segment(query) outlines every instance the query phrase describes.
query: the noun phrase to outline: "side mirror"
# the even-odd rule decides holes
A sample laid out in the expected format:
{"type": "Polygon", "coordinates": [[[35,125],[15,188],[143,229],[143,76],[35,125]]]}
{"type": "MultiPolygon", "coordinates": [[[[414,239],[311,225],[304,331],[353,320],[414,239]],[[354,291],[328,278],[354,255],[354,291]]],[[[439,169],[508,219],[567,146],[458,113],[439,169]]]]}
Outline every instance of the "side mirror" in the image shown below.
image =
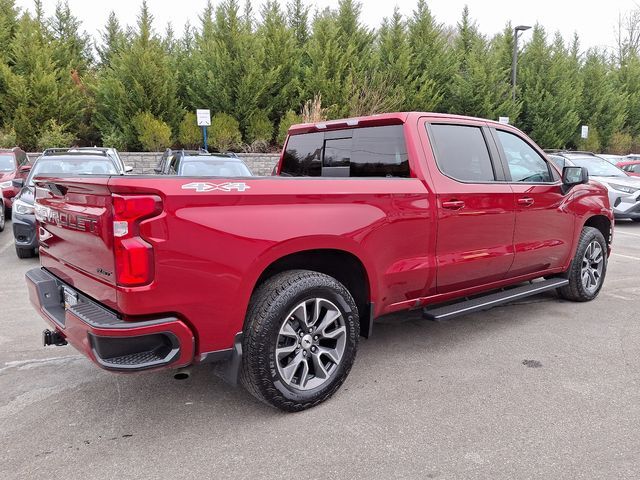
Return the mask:
{"type": "Polygon", "coordinates": [[[161,174],[162,172],[162,168],[160,167],[154,167],[154,172],[158,174],[161,174]]]}
{"type": "Polygon", "coordinates": [[[126,173],[129,173],[133,172],[133,167],[128,165],[125,165],[124,169],[126,173]]]}
{"type": "Polygon", "coordinates": [[[563,170],[562,177],[562,181],[565,192],[577,185],[584,184],[588,183],[589,179],[588,171],[585,167],[573,166],[565,166],[563,170]]]}
{"type": "Polygon", "coordinates": [[[18,172],[22,174],[30,172],[32,165],[26,164],[19,167],[18,172]]]}
{"type": "Polygon", "coordinates": [[[14,188],[21,189],[24,187],[24,179],[20,178],[16,178],[12,180],[12,185],[14,188]]]}

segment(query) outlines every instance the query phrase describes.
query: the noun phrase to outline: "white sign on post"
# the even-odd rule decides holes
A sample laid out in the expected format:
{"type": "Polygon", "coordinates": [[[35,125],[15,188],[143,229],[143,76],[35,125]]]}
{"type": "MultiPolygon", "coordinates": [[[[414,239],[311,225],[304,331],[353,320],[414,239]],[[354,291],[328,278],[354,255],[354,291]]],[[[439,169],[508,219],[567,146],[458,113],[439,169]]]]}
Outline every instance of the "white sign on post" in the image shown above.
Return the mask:
{"type": "Polygon", "coordinates": [[[210,110],[206,109],[200,109],[196,110],[197,121],[197,125],[201,127],[207,127],[211,125],[211,117],[210,110]]]}
{"type": "Polygon", "coordinates": [[[509,117],[500,116],[498,120],[500,124],[509,124],[509,117]]]}
{"type": "Polygon", "coordinates": [[[584,125],[581,128],[581,137],[582,139],[586,139],[588,138],[589,128],[588,126],[584,125]]]}

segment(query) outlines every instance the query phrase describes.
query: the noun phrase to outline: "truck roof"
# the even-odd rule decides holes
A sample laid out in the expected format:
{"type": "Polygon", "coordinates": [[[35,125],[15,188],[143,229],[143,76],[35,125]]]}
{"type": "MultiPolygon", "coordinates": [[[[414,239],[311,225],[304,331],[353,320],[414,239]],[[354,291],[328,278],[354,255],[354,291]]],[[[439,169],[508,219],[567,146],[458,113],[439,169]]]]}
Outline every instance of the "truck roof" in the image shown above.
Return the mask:
{"type": "Polygon", "coordinates": [[[506,125],[493,120],[467,116],[450,114],[429,112],[393,112],[366,116],[324,121],[323,122],[299,124],[293,125],[289,130],[290,135],[331,130],[338,130],[353,127],[365,127],[389,125],[397,125],[406,123],[410,117],[417,117],[428,116],[433,118],[448,119],[458,119],[467,121],[484,122],[504,126],[506,125]]]}

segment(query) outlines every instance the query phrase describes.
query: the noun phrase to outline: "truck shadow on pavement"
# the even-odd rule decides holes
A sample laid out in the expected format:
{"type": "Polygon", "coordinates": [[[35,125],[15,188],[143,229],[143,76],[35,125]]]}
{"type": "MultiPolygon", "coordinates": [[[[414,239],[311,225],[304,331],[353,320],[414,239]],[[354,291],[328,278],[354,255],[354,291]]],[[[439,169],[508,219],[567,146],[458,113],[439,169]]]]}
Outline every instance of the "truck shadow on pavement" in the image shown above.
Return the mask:
{"type": "MultiPolygon", "coordinates": [[[[349,392],[349,388],[364,389],[372,383],[386,383],[375,388],[399,389],[406,376],[413,376],[413,364],[428,366],[439,353],[454,348],[469,349],[471,356],[483,350],[502,331],[515,328],[519,324],[533,322],[540,313],[530,308],[531,304],[545,303],[554,315],[561,317],[566,315],[567,303],[561,301],[555,293],[546,293],[518,303],[497,307],[493,309],[444,322],[433,322],[422,319],[420,311],[408,312],[391,315],[377,320],[372,339],[361,339],[356,363],[346,383],[330,402],[339,402],[343,392],[349,392]]],[[[119,401],[134,411],[139,406],[141,414],[148,416],[151,412],[158,412],[165,417],[186,409],[206,409],[209,416],[221,415],[225,417],[238,415],[249,416],[256,419],[283,414],[277,410],[259,402],[241,387],[232,387],[214,374],[214,369],[210,364],[193,367],[191,377],[187,380],[174,380],[171,372],[165,372],[136,375],[115,375],[101,372],[100,377],[109,383],[116,381],[119,385],[117,394],[122,397],[119,401]],[[142,391],[145,398],[139,398],[142,391]]]]}

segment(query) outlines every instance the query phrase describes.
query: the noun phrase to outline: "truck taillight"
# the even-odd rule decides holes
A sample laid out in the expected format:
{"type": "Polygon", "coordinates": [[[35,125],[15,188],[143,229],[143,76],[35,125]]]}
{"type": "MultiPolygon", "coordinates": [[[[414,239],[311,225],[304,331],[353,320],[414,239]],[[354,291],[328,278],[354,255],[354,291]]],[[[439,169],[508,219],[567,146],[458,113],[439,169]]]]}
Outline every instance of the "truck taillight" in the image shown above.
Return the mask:
{"type": "Polygon", "coordinates": [[[162,205],[161,200],[158,196],[150,195],[134,195],[128,196],[112,195],[114,215],[113,220],[114,247],[116,279],[118,285],[129,287],[146,285],[153,280],[154,268],[153,247],[141,237],[139,228],[141,222],[162,212],[162,205]]]}

